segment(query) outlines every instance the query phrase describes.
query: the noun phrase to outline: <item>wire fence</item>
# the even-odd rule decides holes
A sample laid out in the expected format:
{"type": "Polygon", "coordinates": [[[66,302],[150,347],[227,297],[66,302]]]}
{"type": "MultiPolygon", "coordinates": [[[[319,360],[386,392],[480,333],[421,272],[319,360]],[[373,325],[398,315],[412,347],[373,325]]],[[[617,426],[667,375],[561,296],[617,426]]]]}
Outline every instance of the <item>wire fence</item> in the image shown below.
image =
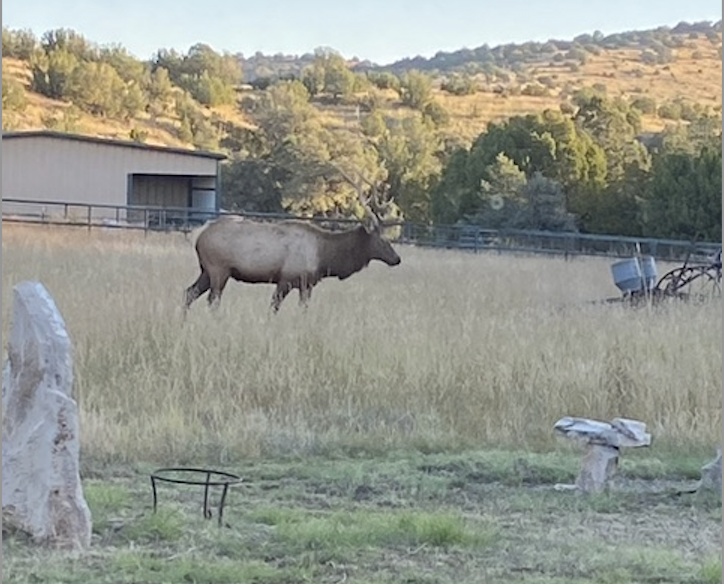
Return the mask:
{"type": "MultiPolygon", "coordinates": [[[[486,252],[560,255],[565,257],[584,256],[602,256],[620,258],[643,254],[662,260],[681,261],[693,255],[707,256],[718,252],[722,246],[721,242],[688,241],[664,239],[585,234],[574,232],[555,232],[505,229],[490,229],[468,224],[444,225],[429,225],[406,222],[387,223],[385,229],[389,237],[400,243],[433,248],[462,250],[477,253],[486,252]]],[[[207,221],[229,213],[212,209],[180,207],[127,206],[2,198],[2,222],[29,223],[111,229],[133,229],[147,232],[189,232],[201,226],[207,221]]],[[[359,222],[353,219],[321,217],[306,218],[283,214],[261,213],[232,213],[245,217],[269,221],[276,221],[293,219],[310,222],[331,230],[345,229],[359,222]]]]}

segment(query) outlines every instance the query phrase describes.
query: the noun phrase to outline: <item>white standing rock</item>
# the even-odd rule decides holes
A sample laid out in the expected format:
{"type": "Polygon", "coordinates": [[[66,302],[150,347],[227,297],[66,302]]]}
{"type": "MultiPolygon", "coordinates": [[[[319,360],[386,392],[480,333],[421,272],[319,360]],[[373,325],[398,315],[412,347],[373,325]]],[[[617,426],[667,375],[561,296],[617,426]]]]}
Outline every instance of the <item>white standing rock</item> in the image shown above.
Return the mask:
{"type": "Polygon", "coordinates": [[[8,359],[3,369],[2,490],[3,523],[28,533],[36,543],[69,549],[86,549],[90,544],[92,523],[90,511],[84,498],[79,471],[79,430],[77,405],[72,396],[73,374],[71,345],[64,321],[51,297],[43,285],[37,282],[23,282],[14,287],[12,322],[8,347],[8,359]]]}

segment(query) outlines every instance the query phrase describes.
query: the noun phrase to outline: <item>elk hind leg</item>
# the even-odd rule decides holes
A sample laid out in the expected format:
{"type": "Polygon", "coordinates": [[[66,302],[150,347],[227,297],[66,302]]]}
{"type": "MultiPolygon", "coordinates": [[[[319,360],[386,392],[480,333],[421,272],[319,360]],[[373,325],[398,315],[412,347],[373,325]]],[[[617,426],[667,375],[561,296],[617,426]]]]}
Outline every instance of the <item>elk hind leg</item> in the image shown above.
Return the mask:
{"type": "Polygon", "coordinates": [[[207,299],[210,307],[217,307],[220,302],[221,296],[230,276],[228,273],[215,273],[210,275],[210,291],[207,299]]]}
{"type": "Polygon", "coordinates": [[[279,282],[276,287],[275,291],[272,296],[271,308],[274,313],[278,312],[279,309],[284,299],[289,293],[293,287],[291,283],[285,282],[279,282]]]}
{"type": "Polygon", "coordinates": [[[210,289],[210,278],[207,272],[202,269],[202,272],[196,281],[185,290],[185,308],[188,309],[193,302],[210,289]]]}

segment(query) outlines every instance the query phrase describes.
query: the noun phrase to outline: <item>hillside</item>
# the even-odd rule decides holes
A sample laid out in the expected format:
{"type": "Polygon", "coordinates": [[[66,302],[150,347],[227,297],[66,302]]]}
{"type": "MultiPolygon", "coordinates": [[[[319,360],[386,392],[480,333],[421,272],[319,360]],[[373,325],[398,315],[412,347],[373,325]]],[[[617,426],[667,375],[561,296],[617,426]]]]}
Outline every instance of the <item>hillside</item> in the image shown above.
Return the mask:
{"type": "MultiPolygon", "coordinates": [[[[3,77],[16,80],[22,84],[25,89],[26,103],[21,111],[3,112],[3,130],[34,130],[47,128],[56,130],[116,139],[128,139],[136,135],[142,137],[142,141],[148,144],[177,147],[194,147],[190,142],[179,137],[180,120],[175,116],[158,116],[142,113],[131,119],[95,116],[74,107],[72,103],[46,97],[31,90],[32,75],[29,62],[20,60],[2,57],[3,77]]],[[[212,113],[224,120],[234,122],[244,126],[246,122],[236,108],[228,106],[207,111],[209,118],[212,113]]]]}
{"type": "MultiPolygon", "coordinates": [[[[643,131],[658,132],[678,116],[665,113],[672,105],[695,104],[701,110],[721,113],[721,22],[711,25],[707,23],[681,24],[672,29],[662,28],[651,31],[635,31],[603,37],[599,34],[582,35],[573,40],[465,49],[451,53],[439,53],[431,59],[411,58],[383,67],[366,62],[348,64],[352,71],[361,74],[388,72],[401,76],[412,70],[424,71],[434,78],[433,97],[446,111],[449,118],[444,128],[446,134],[468,143],[484,130],[489,122],[552,108],[570,108],[570,100],[576,90],[588,87],[604,91],[607,95],[641,103],[643,131]]],[[[29,61],[3,57],[3,77],[18,81],[25,88],[25,106],[15,111],[3,111],[3,129],[39,129],[44,127],[115,138],[135,137],[148,143],[181,146],[191,146],[179,130],[181,122],[173,111],[158,115],[142,112],[129,119],[89,114],[62,101],[51,99],[32,91],[29,61]]],[[[280,77],[297,77],[313,60],[313,55],[268,57],[259,54],[247,59],[239,56],[244,76],[253,83],[237,90],[237,102],[260,93],[258,81],[266,76],[271,81],[280,77]]],[[[348,100],[344,104],[320,94],[311,101],[323,114],[323,123],[333,127],[355,126],[359,112],[357,104],[348,100]]],[[[250,122],[238,106],[199,108],[221,136],[229,125],[242,128],[250,126],[250,122]]],[[[400,116],[405,110],[396,91],[375,92],[378,109],[387,116],[400,116]]]]}

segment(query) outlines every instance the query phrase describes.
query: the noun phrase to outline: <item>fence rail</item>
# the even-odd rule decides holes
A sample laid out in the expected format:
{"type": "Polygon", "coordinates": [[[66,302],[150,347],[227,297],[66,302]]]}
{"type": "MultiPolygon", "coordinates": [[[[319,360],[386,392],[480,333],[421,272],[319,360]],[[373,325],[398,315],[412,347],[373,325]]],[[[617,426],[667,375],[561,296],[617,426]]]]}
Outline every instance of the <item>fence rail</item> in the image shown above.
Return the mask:
{"type": "MultiPolygon", "coordinates": [[[[394,233],[395,240],[402,243],[435,248],[464,250],[474,252],[555,254],[569,257],[581,255],[588,256],[627,257],[640,253],[653,256],[660,260],[681,261],[692,255],[709,256],[722,248],[721,242],[694,242],[678,240],[584,234],[572,232],[552,232],[523,230],[487,229],[473,225],[427,225],[405,222],[400,222],[387,225],[394,233]]],[[[127,206],[2,198],[2,222],[37,223],[51,225],[81,226],[86,228],[133,229],[145,231],[177,231],[188,232],[202,225],[208,220],[230,213],[202,208],[174,207],[127,206]]],[[[342,229],[358,222],[352,219],[326,218],[301,218],[283,214],[257,213],[244,212],[237,215],[272,221],[295,219],[311,222],[330,229],[342,229]]]]}

